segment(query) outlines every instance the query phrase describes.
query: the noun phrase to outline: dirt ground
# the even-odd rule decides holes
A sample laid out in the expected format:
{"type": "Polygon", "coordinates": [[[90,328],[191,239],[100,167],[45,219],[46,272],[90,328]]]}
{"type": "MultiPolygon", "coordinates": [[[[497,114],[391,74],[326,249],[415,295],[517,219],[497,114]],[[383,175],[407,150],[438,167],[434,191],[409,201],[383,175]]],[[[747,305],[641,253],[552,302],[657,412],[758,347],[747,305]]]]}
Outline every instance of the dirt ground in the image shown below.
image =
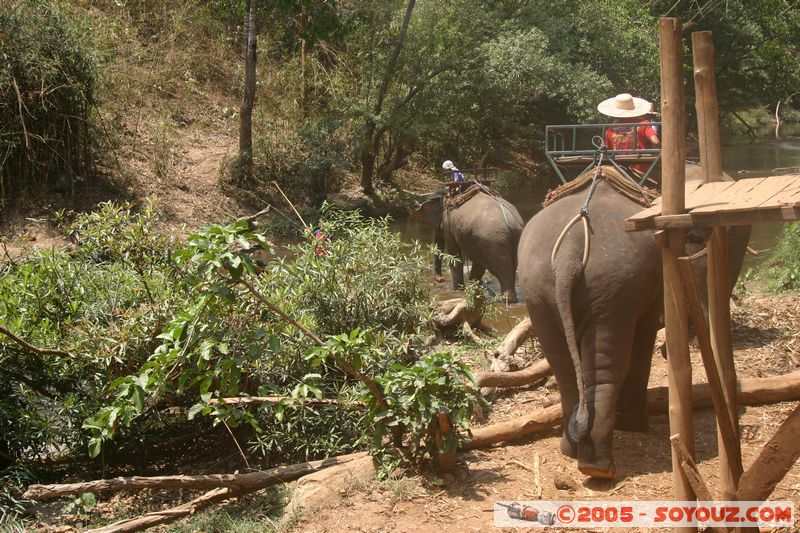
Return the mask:
{"type": "MultiPolygon", "coordinates": [[[[301,518],[292,531],[315,532],[365,531],[374,532],[467,532],[500,530],[492,525],[493,502],[501,500],[665,500],[672,494],[672,481],[668,418],[664,416],[654,416],[647,434],[615,432],[614,451],[618,471],[616,480],[591,480],[579,473],[575,461],[560,454],[558,448],[560,432],[556,429],[514,442],[461,454],[458,473],[440,480],[429,478],[410,478],[400,485],[373,484],[349,491],[338,504],[301,518]],[[536,461],[540,466],[538,479],[534,474],[536,461]]],[[[733,311],[736,366],[740,378],[772,376],[789,372],[797,367],[800,356],[800,315],[796,295],[776,296],[754,293],[739,299],[733,311]]],[[[551,377],[546,383],[514,390],[496,390],[490,397],[492,406],[486,424],[509,420],[557,402],[559,397],[555,381],[551,377]]],[[[748,467],[764,444],[795,406],[795,401],[765,406],[740,408],[744,467],[748,467]]],[[[713,494],[719,494],[716,432],[713,411],[706,409],[695,411],[695,446],[699,469],[713,494]]],[[[796,508],[800,502],[800,465],[795,465],[771,496],[771,500],[793,500],[796,508]]],[[[649,386],[666,385],[666,362],[656,352],[649,386]]],[[[698,349],[692,349],[693,382],[706,381],[698,349]]],[[[627,531],[662,531],[654,528],[632,528],[627,531]]]]}

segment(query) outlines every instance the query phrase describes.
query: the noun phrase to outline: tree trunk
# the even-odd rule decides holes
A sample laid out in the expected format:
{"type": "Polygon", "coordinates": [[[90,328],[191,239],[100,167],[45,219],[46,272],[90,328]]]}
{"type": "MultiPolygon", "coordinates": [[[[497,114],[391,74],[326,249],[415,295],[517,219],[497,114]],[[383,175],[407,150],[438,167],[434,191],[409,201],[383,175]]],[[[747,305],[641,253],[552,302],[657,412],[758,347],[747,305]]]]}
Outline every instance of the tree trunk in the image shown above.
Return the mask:
{"type": "MultiPolygon", "coordinates": [[[[301,38],[301,83],[300,106],[302,115],[305,119],[308,115],[308,106],[309,90],[307,66],[307,58],[308,52],[306,38],[301,38]]],[[[303,7],[300,16],[300,25],[301,33],[304,32],[308,19],[308,15],[306,12],[305,7],[303,7]]]]}
{"type": "Polygon", "coordinates": [[[366,119],[360,154],[361,170],[361,185],[364,192],[368,194],[373,191],[373,182],[375,159],[375,152],[376,118],[381,115],[383,103],[396,69],[398,59],[405,42],[407,31],[415,5],[415,0],[408,0],[404,17],[397,41],[388,61],[387,66],[377,93],[371,116],[366,119]]]}
{"type": "Polygon", "coordinates": [[[239,166],[240,180],[249,180],[252,172],[252,113],[255,96],[256,84],[256,61],[257,39],[255,13],[257,0],[248,0],[248,5],[244,23],[245,41],[244,53],[245,57],[245,72],[243,97],[240,110],[239,166]]]}

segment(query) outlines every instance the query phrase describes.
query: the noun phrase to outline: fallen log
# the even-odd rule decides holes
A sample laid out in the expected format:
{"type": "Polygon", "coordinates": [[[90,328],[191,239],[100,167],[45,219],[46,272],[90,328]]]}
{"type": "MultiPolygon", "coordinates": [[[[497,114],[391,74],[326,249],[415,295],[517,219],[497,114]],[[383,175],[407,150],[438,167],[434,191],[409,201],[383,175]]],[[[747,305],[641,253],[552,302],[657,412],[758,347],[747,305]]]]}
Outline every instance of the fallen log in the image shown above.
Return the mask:
{"type": "Polygon", "coordinates": [[[472,326],[477,326],[480,321],[480,315],[474,311],[470,310],[465,299],[461,298],[440,301],[434,313],[434,322],[439,327],[446,327],[456,325],[460,325],[467,321],[472,326]]]}
{"type": "Polygon", "coordinates": [[[40,501],[52,499],[62,496],[92,492],[115,492],[125,490],[156,489],[187,489],[204,490],[223,487],[238,491],[252,491],[283,482],[287,482],[331,466],[343,464],[366,456],[365,451],[321,460],[274,468],[261,472],[254,472],[242,474],[216,474],[192,476],[183,475],[147,477],[142,476],[124,477],[64,484],[30,485],[24,495],[25,498],[40,501]]]}
{"type": "MultiPolygon", "coordinates": [[[[530,317],[526,317],[510,330],[501,344],[497,348],[493,354],[495,359],[502,359],[514,355],[517,351],[529,338],[533,337],[533,326],[530,317]]],[[[492,366],[494,369],[494,362],[492,366]]]]}
{"type": "Polygon", "coordinates": [[[86,531],[86,533],[128,533],[140,531],[159,525],[172,522],[195,513],[215,503],[257,490],[253,489],[244,491],[228,488],[217,488],[191,501],[173,508],[160,511],[151,512],[136,518],[126,519],[98,528],[86,531]]]}
{"type": "MultiPolygon", "coordinates": [[[[462,450],[476,449],[500,442],[511,440],[556,427],[561,425],[562,419],[561,405],[558,403],[534,412],[528,416],[472,430],[472,438],[461,446],[462,450]]],[[[800,370],[785,375],[763,378],[752,378],[739,381],[737,399],[739,404],[752,406],[778,402],[800,400],[800,370]]],[[[650,414],[665,414],[668,409],[668,387],[656,387],[648,389],[648,410],[650,414]]],[[[693,406],[697,408],[713,406],[710,388],[706,382],[692,385],[693,406]]]]}
{"type": "Polygon", "coordinates": [[[773,491],[777,483],[781,481],[788,471],[800,457],[800,406],[797,406],[781,425],[773,437],[766,443],[753,463],[740,479],[736,498],[741,501],[765,501],[773,491]]]}
{"type": "Polygon", "coordinates": [[[550,365],[545,359],[541,359],[525,369],[513,372],[481,372],[476,375],[477,382],[479,387],[517,387],[531,384],[549,376],[552,372],[550,365]]]}

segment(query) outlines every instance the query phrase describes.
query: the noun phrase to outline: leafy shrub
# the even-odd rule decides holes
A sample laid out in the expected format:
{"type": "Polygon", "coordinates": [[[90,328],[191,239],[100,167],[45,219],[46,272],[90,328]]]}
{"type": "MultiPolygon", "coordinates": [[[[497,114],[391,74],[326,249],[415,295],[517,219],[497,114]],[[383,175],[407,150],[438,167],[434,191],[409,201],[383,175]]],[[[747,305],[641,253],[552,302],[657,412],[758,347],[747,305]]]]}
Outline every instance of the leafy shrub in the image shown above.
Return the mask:
{"type": "Polygon", "coordinates": [[[93,106],[98,64],[91,44],[86,37],[89,33],[80,21],[71,17],[61,3],[50,0],[31,0],[0,9],[0,54],[3,58],[0,68],[0,111],[0,153],[4,154],[5,178],[11,187],[20,190],[33,183],[45,184],[49,176],[64,172],[74,175],[83,175],[92,162],[92,147],[90,115],[93,106]]]}
{"type": "Polygon", "coordinates": [[[784,227],[774,251],[759,269],[758,275],[766,280],[770,289],[775,291],[794,290],[800,289],[800,223],[795,222],[784,227]]]}
{"type": "Polygon", "coordinates": [[[66,229],[78,243],[73,252],[57,251],[39,252],[17,262],[4,263],[0,275],[0,321],[7,331],[35,347],[50,349],[51,353],[38,353],[4,335],[0,339],[0,431],[8,441],[13,454],[29,458],[46,456],[55,452],[72,452],[83,440],[80,431],[81,421],[103,403],[108,383],[138,367],[152,351],[161,326],[174,311],[175,295],[172,281],[176,274],[166,255],[166,243],[151,234],[155,216],[149,208],[137,214],[124,207],[106,203],[99,212],[78,216],[66,229]]]}
{"type": "Polygon", "coordinates": [[[376,375],[393,363],[410,356],[428,323],[430,298],[424,280],[425,258],[420,248],[401,254],[402,244],[398,236],[389,230],[387,221],[368,221],[355,214],[344,214],[325,209],[325,241],[311,237],[290,249],[282,259],[262,235],[251,231],[245,222],[206,227],[189,238],[186,248],[175,253],[184,275],[181,281],[190,296],[159,336],[162,342],[138,371],[113,383],[114,401],[83,422],[91,432],[90,453],[97,456],[103,443],[132,425],[144,413],[161,407],[166,397],[173,404],[190,406],[188,416],[206,415],[232,426],[246,421],[258,432],[250,448],[269,455],[277,453],[314,457],[352,448],[363,432],[361,411],[349,407],[362,393],[361,385],[335,365],[312,367],[303,354],[322,337],[351,329],[353,324],[376,330],[373,350],[354,366],[366,375],[376,375]],[[283,401],[254,410],[227,403],[224,399],[244,395],[275,395],[285,397],[283,401]],[[265,268],[259,267],[249,253],[259,247],[272,256],[265,268]],[[309,408],[304,401],[311,396],[336,401],[335,407],[309,408]]]}
{"type": "Polygon", "coordinates": [[[454,359],[451,354],[433,353],[425,356],[410,367],[395,363],[376,381],[382,386],[389,408],[383,409],[371,398],[371,420],[374,424],[372,444],[373,451],[380,455],[386,452],[383,440],[393,425],[399,424],[405,427],[409,459],[419,462],[426,453],[433,458],[434,454],[455,452],[464,434],[468,429],[473,406],[482,399],[475,392],[478,388],[476,380],[467,365],[454,359]],[[447,415],[451,428],[438,447],[433,434],[433,424],[437,424],[440,412],[447,415]]]}

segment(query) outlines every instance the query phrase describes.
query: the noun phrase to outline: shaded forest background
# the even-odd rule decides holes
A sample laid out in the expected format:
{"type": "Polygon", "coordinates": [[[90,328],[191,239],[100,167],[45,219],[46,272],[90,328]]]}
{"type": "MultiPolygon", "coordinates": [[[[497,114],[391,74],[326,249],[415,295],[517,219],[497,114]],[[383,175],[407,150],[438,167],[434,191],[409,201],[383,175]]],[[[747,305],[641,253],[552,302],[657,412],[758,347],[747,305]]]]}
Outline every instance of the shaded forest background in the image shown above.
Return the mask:
{"type": "MultiPolygon", "coordinates": [[[[324,200],[335,198],[397,206],[414,183],[432,184],[445,158],[465,167],[496,166],[527,177],[541,169],[544,125],[599,121],[597,102],[624,91],[659,102],[657,19],[665,14],[683,19],[687,33],[710,28],[715,34],[721,115],[727,134],[751,133],[779,115],[792,120],[800,81],[800,11],[794,0],[579,0],[559,3],[527,0],[0,0],[0,233],[23,233],[30,218],[47,219],[57,245],[48,247],[40,232],[35,250],[24,251],[3,239],[0,271],[0,507],[25,521],[34,513],[21,492],[33,481],[179,469],[178,460],[196,466],[215,453],[265,467],[373,447],[380,455],[389,422],[403,421],[410,444],[422,444],[440,404],[450,406],[453,427],[466,427],[471,403],[459,357],[428,350],[434,304],[428,281],[428,249],[408,247],[385,221],[323,210],[329,242],[323,248],[292,219],[283,221],[301,242],[286,248],[266,241],[283,237],[278,226],[253,228],[243,219],[231,225],[198,225],[231,220],[272,203],[285,206],[279,186],[312,222],[324,200]],[[244,55],[246,13],[257,37],[252,143],[242,155],[239,141],[246,74],[244,55]],[[362,382],[343,370],[341,360],[380,385],[392,409],[377,408],[362,382]],[[243,395],[282,396],[281,402],[252,409],[222,401],[243,395]],[[429,386],[424,410],[406,399],[420,391],[419,379],[429,386]],[[249,254],[258,248],[271,260],[258,262],[249,254]],[[320,337],[304,335],[297,323],[320,337]]],[[[797,288],[797,226],[774,263],[779,288],[797,288]]]]}
{"type": "MultiPolygon", "coordinates": [[[[717,49],[718,86],[722,118],[729,131],[749,131],[773,116],[778,105],[790,112],[800,84],[800,10],[788,0],[682,0],[576,0],[571,2],[454,0],[283,0],[270,2],[252,1],[258,43],[251,174],[236,172],[236,151],[227,154],[219,170],[221,192],[259,207],[275,194],[274,179],[298,202],[312,207],[349,183],[392,200],[389,185],[401,170],[436,173],[442,160],[453,159],[462,167],[512,165],[516,160],[540,161],[544,124],[598,121],[596,103],[622,91],[659,102],[657,17],[667,15],[682,18],[687,32],[713,30],[717,49]]],[[[0,154],[3,158],[2,193],[5,205],[42,202],[41,192],[64,192],[96,200],[120,194],[137,197],[176,178],[179,140],[203,132],[221,135],[220,145],[237,138],[244,76],[243,31],[249,1],[123,0],[4,1],[0,16],[0,154]]],[[[181,176],[177,188],[194,187],[181,176]]]]}

